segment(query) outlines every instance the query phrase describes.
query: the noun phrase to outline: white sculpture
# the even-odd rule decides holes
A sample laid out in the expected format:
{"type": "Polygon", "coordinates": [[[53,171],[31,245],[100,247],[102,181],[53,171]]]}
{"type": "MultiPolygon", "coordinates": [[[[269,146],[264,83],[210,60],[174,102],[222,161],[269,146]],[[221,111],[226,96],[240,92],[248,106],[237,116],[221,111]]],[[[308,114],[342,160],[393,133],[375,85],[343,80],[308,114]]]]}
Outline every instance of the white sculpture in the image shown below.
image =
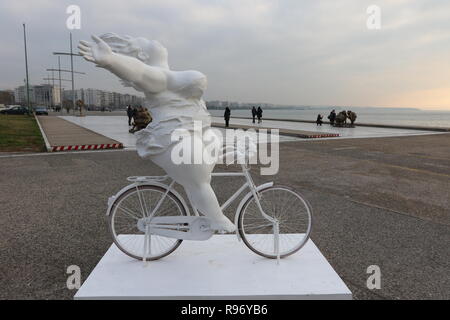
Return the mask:
{"type": "Polygon", "coordinates": [[[121,37],[113,33],[109,33],[98,37],[92,35],[93,43],[81,41],[78,47],[82,56],[88,61],[95,63],[98,67],[105,68],[120,78],[125,86],[130,86],[144,93],[146,98],[146,107],[150,110],[153,120],[147,128],[136,133],[137,137],[136,145],[138,154],[144,158],[149,158],[156,164],[165,170],[170,177],[183,186],[193,205],[203,214],[212,219],[211,227],[220,232],[235,232],[235,226],[228,218],[223,215],[216,196],[210,184],[211,176],[214,164],[174,164],[171,158],[171,151],[178,142],[171,142],[171,135],[174,130],[181,128],[189,130],[192,134],[194,142],[206,147],[211,142],[204,140],[203,135],[196,134],[193,129],[194,121],[201,121],[204,133],[210,130],[211,119],[204,102],[201,98],[207,84],[206,76],[197,71],[173,71],[169,69],[167,49],[156,41],[143,38],[121,37]]]}

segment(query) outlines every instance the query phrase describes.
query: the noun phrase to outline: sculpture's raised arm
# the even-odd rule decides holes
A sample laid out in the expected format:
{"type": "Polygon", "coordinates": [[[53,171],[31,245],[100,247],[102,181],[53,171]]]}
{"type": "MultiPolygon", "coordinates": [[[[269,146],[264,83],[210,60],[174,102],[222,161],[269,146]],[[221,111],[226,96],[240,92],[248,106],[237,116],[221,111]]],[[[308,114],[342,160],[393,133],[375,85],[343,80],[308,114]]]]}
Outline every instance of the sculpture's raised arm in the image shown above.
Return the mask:
{"type": "Polygon", "coordinates": [[[109,45],[104,41],[98,37],[93,35],[94,44],[81,40],[78,46],[80,54],[84,57],[85,60],[95,63],[99,67],[105,68],[120,78],[130,82],[136,87],[141,89],[142,91],[150,93],[157,93],[166,90],[167,86],[167,76],[165,72],[159,68],[150,66],[135,58],[120,54],[114,53],[109,45]]]}

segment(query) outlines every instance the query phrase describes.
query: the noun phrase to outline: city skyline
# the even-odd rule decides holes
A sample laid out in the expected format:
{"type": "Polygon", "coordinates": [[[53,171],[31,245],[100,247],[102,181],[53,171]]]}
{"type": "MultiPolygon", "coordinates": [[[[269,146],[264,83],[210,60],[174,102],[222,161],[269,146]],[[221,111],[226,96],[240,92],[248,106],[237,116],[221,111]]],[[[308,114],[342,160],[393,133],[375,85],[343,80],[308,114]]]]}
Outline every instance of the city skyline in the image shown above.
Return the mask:
{"type": "MultiPolygon", "coordinates": [[[[352,107],[350,108],[389,109],[398,109],[394,107],[384,106],[353,106],[332,104],[328,105],[285,104],[273,103],[262,101],[246,101],[226,100],[214,99],[208,100],[204,99],[205,102],[208,109],[222,109],[226,107],[242,109],[246,108],[250,108],[254,106],[259,106],[272,109],[298,108],[303,109],[343,108],[352,107]]],[[[115,107],[119,107],[129,105],[145,105],[145,97],[138,94],[123,93],[95,88],[80,88],[75,89],[76,95],[76,100],[81,99],[86,105],[99,106],[109,106],[109,103],[89,103],[94,99],[90,98],[86,99],[81,92],[91,91],[99,91],[105,94],[114,94],[133,97],[132,102],[116,104],[115,107]]],[[[11,93],[16,102],[12,103],[3,103],[4,99],[0,99],[0,104],[12,105],[15,104],[26,104],[26,99],[24,95],[25,85],[22,85],[12,89],[6,88],[0,88],[0,93],[11,93]],[[22,91],[22,98],[17,99],[18,91],[22,91]]],[[[43,84],[36,85],[30,84],[30,92],[34,92],[34,87],[53,87],[58,95],[60,87],[42,83],[43,84]]],[[[440,111],[450,111],[445,109],[423,109],[415,107],[403,107],[399,109],[409,110],[440,111]]],[[[71,100],[71,89],[65,89],[64,86],[62,91],[64,100],[71,100]]],[[[30,97],[30,101],[32,104],[38,104],[47,105],[47,101],[40,100],[36,103],[36,99],[34,93],[30,97]]],[[[59,105],[59,101],[53,104],[55,105],[59,105]]]]}
{"type": "MultiPolygon", "coordinates": [[[[204,99],[248,102],[257,101],[283,105],[309,105],[313,106],[332,105],[390,107],[407,107],[431,110],[450,110],[450,41],[449,3],[444,1],[377,1],[381,11],[381,29],[369,30],[365,24],[368,17],[366,10],[373,3],[369,1],[344,0],[340,3],[291,1],[275,2],[266,0],[230,1],[225,2],[193,0],[167,1],[158,0],[146,1],[130,0],[125,3],[116,1],[64,1],[38,0],[31,3],[7,2],[0,4],[0,25],[4,31],[5,46],[0,53],[3,71],[0,75],[0,88],[11,89],[22,83],[25,76],[23,52],[22,23],[26,23],[29,55],[30,83],[38,83],[48,76],[46,69],[58,67],[56,57],[51,54],[55,51],[69,51],[69,32],[72,32],[75,46],[80,39],[90,40],[90,35],[113,32],[157,39],[168,48],[170,67],[175,70],[199,70],[208,76],[208,86],[204,99]],[[67,6],[77,4],[81,11],[81,30],[66,29],[67,6]]],[[[82,76],[75,75],[75,88],[90,87],[137,95],[142,95],[133,89],[122,87],[114,75],[90,65],[79,57],[74,57],[74,69],[87,73],[82,76]]],[[[62,68],[69,68],[69,57],[61,57],[62,68]]]]}
{"type": "MultiPolygon", "coordinates": [[[[144,104],[144,97],[131,94],[124,94],[117,92],[104,90],[93,88],[79,88],[74,90],[75,92],[75,100],[82,100],[86,106],[93,107],[109,107],[120,108],[130,104],[134,106],[144,104]]],[[[30,84],[30,103],[33,105],[60,106],[61,103],[59,87],[47,84],[34,85],[30,84]]],[[[8,91],[13,94],[14,100],[14,104],[21,104],[25,105],[27,97],[25,96],[26,90],[26,86],[22,85],[17,87],[12,90],[0,90],[0,92],[8,91]]],[[[63,101],[72,101],[73,90],[63,90],[62,92],[63,101]]]]}

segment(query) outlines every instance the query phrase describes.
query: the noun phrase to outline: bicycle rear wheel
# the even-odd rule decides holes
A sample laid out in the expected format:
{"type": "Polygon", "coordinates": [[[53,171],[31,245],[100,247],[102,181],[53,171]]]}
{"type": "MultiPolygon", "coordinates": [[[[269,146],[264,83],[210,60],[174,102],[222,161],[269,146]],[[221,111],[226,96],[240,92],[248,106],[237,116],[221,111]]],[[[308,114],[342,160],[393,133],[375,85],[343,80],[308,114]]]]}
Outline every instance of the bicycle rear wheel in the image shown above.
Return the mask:
{"type": "MultiPolygon", "coordinates": [[[[279,221],[279,250],[280,258],[286,257],[300,250],[308,240],[310,235],[312,223],[312,209],[308,202],[303,198],[301,194],[289,187],[283,186],[273,186],[259,191],[260,201],[261,206],[265,214],[279,221]]],[[[243,206],[239,214],[238,221],[238,231],[242,239],[248,248],[257,254],[267,258],[277,259],[274,230],[274,224],[262,215],[253,195],[252,195],[243,206]]]]}
{"type": "MultiPolygon", "coordinates": [[[[146,242],[145,234],[139,226],[140,220],[153,211],[159,201],[164,195],[167,190],[161,187],[153,185],[141,185],[127,191],[122,194],[114,201],[109,218],[109,226],[114,242],[119,249],[129,256],[139,260],[144,260],[144,255],[146,261],[155,260],[159,259],[171,253],[181,244],[182,240],[153,235],[146,242]]],[[[180,200],[170,191],[153,217],[168,216],[187,216],[186,211],[180,200]]]]}

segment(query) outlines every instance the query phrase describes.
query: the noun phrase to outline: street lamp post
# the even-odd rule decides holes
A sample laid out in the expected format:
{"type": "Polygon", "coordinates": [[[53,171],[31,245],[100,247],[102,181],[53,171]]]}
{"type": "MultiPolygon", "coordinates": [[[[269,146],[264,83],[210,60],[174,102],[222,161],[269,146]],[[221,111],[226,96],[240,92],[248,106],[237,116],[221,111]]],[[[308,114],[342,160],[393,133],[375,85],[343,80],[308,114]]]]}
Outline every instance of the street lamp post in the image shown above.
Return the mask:
{"type": "MultiPolygon", "coordinates": [[[[74,109],[75,107],[75,101],[74,82],[74,73],[81,73],[79,72],[75,72],[73,69],[73,56],[82,56],[79,54],[73,53],[72,48],[72,35],[70,32],[70,52],[53,52],[54,55],[69,55],[71,59],[71,68],[70,73],[71,71],[72,92],[72,102],[74,109]]],[[[80,106],[80,115],[82,115],[82,111],[80,106]]],[[[60,64],[58,68],[59,69],[61,69],[60,64]]],[[[62,70],[58,71],[61,72],[62,70]]]]}
{"type": "Polygon", "coordinates": [[[29,96],[29,80],[28,69],[27,50],[26,34],[26,30],[25,23],[23,23],[23,27],[24,43],[25,58],[26,76],[26,82],[27,100],[27,106],[30,113],[31,113],[31,108],[29,96]]]}
{"type": "MultiPolygon", "coordinates": [[[[75,110],[75,100],[74,83],[74,77],[73,64],[73,60],[72,43],[72,33],[70,33],[70,50],[71,68],[71,75],[72,93],[72,105],[75,110]]],[[[80,116],[82,115],[81,108],[80,106],[80,116]]]]}

